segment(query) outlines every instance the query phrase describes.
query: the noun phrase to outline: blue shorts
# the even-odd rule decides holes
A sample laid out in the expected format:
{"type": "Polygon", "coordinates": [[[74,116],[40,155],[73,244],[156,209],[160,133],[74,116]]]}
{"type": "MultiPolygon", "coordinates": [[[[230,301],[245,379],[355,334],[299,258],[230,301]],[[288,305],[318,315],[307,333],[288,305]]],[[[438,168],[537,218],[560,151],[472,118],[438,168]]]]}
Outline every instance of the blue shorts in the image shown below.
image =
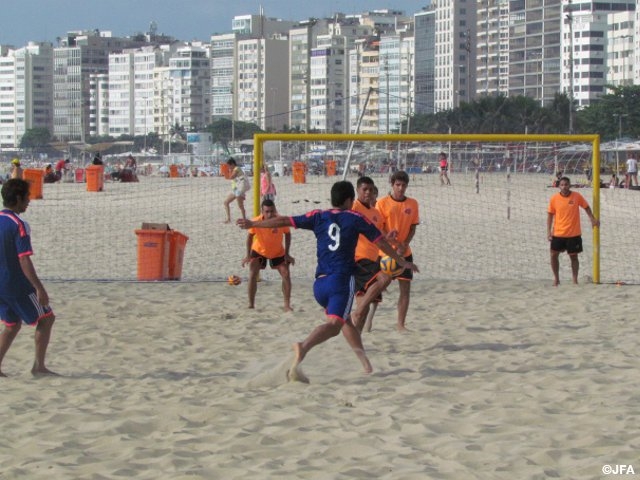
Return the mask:
{"type": "Polygon", "coordinates": [[[6,325],[11,326],[18,324],[21,321],[30,326],[36,326],[39,321],[45,318],[52,317],[54,314],[49,306],[45,307],[39,304],[35,291],[30,294],[18,297],[4,297],[0,296],[0,321],[6,325]]]}
{"type": "Polygon", "coordinates": [[[314,284],[314,294],[315,298],[320,305],[325,308],[326,315],[331,318],[337,318],[344,324],[350,313],[352,307],[355,291],[355,281],[353,276],[339,275],[329,275],[316,278],[314,284]]]}

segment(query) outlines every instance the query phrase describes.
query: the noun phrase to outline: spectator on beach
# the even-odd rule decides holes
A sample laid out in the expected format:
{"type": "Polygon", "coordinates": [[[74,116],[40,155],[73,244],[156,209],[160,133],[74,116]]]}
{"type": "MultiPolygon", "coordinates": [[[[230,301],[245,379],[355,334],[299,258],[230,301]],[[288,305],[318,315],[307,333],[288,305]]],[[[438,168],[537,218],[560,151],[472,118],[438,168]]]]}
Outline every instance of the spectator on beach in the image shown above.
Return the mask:
{"type": "Polygon", "coordinates": [[[104,165],[104,163],[101,157],[101,155],[98,151],[94,157],[92,161],[92,165],[104,165]]]}
{"type": "Polygon", "coordinates": [[[618,176],[614,173],[613,173],[609,183],[609,188],[615,188],[619,186],[619,181],[618,176]]]}
{"type": "MultiPolygon", "coordinates": [[[[397,171],[392,176],[390,181],[392,189],[391,193],[378,201],[376,206],[384,218],[384,228],[395,247],[398,254],[411,264],[413,259],[410,243],[414,237],[419,220],[419,206],[416,200],[405,195],[409,182],[409,175],[403,171],[397,171]]],[[[397,330],[402,331],[406,330],[405,323],[410,301],[411,282],[413,278],[413,270],[405,269],[397,278],[399,286],[399,295],[397,307],[397,330]]]]}
{"type": "MultiPolygon", "coordinates": [[[[291,292],[291,282],[289,266],[295,264],[295,259],[289,255],[291,236],[289,226],[269,229],[253,228],[248,229],[246,245],[246,255],[242,262],[242,266],[249,265],[250,272],[248,284],[249,308],[254,309],[257,286],[260,270],[265,270],[268,261],[272,269],[277,269],[282,279],[282,290],[284,298],[284,312],[293,311],[290,304],[291,292]]],[[[261,215],[254,217],[253,222],[277,217],[277,210],[272,199],[264,199],[261,205],[261,215]]]]}
{"type": "Polygon", "coordinates": [[[448,176],[449,165],[446,153],[442,152],[439,155],[439,163],[440,179],[441,185],[445,185],[445,181],[448,186],[452,185],[448,176]]]}
{"type": "Polygon", "coordinates": [[[626,188],[630,188],[634,183],[635,179],[635,185],[638,186],[638,163],[636,159],[632,155],[627,159],[626,164],[627,169],[626,172],[626,188]]]}
{"type": "Polygon", "coordinates": [[[572,276],[574,285],[578,283],[579,262],[578,255],[583,251],[581,233],[580,208],[583,208],[591,221],[593,227],[599,226],[600,222],[593,214],[585,198],[579,193],[570,190],[571,185],[569,177],[561,177],[559,184],[560,191],[551,197],[548,208],[547,227],[547,235],[550,242],[550,261],[554,279],[554,286],[559,285],[559,254],[565,250],[571,259],[572,276]]]}
{"type": "Polygon", "coordinates": [[[58,179],[58,180],[62,180],[68,169],[70,163],[70,159],[61,159],[56,163],[55,172],[58,179]]]}
{"type": "Polygon", "coordinates": [[[14,158],[11,162],[12,168],[11,166],[10,179],[22,179],[23,177],[23,170],[21,166],[20,160],[16,158],[14,158]]]}
{"type": "Polygon", "coordinates": [[[50,164],[49,164],[45,167],[44,172],[44,180],[43,178],[44,183],[54,183],[58,181],[59,179],[53,169],[52,165],[50,164]]]}
{"type": "Polygon", "coordinates": [[[22,323],[35,327],[35,360],[31,371],[33,375],[56,375],[45,367],[45,357],[55,316],[49,305],[49,297],[37,274],[31,259],[32,250],[29,225],[18,216],[26,210],[29,204],[29,183],[21,179],[10,179],[2,186],[1,193],[4,208],[0,213],[0,320],[4,325],[4,329],[0,335],[0,377],[7,376],[2,372],[1,365],[4,357],[21,328],[22,323]]]}
{"type": "Polygon", "coordinates": [[[350,312],[354,294],[355,251],[360,233],[376,244],[383,251],[411,271],[418,271],[417,267],[397,254],[378,229],[361,215],[351,210],[355,197],[355,190],[349,181],[338,181],[331,187],[331,200],[332,208],[328,210],[315,210],[302,215],[291,217],[278,217],[257,221],[241,219],[236,222],[242,229],[257,228],[269,228],[289,226],[313,231],[317,241],[317,265],[314,286],[314,295],[319,304],[324,308],[327,319],[325,323],[318,326],[309,334],[305,340],[294,344],[294,361],[289,373],[289,379],[295,379],[298,371],[298,366],[313,347],[328,340],[342,332],[354,352],[362,364],[365,373],[370,373],[372,368],[364,349],[359,331],[351,323],[350,312]]]}
{"type": "Polygon", "coordinates": [[[272,176],[268,166],[266,163],[263,163],[260,181],[261,197],[262,201],[266,200],[270,200],[275,201],[276,193],[276,188],[273,182],[272,176]]]}
{"type": "Polygon", "coordinates": [[[225,200],[224,203],[226,218],[224,223],[230,223],[231,220],[230,215],[230,205],[234,200],[237,201],[243,219],[246,219],[246,214],[244,206],[245,194],[248,189],[249,184],[244,173],[233,158],[229,158],[226,163],[232,170],[230,177],[232,181],[231,187],[232,191],[225,200]]]}

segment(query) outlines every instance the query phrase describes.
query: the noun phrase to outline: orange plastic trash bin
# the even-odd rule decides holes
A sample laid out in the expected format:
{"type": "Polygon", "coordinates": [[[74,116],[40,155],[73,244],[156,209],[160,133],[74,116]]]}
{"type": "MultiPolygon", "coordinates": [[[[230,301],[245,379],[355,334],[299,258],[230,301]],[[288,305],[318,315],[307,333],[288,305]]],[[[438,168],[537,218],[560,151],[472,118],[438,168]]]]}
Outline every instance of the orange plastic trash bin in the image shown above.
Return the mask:
{"type": "Polygon", "coordinates": [[[86,175],[87,191],[92,192],[100,192],[104,190],[104,167],[101,165],[91,165],[86,167],[86,175]]]}
{"type": "Polygon", "coordinates": [[[23,179],[29,183],[29,196],[30,200],[39,199],[43,199],[44,172],[42,169],[25,169],[23,172],[23,179]]]}
{"type": "Polygon", "coordinates": [[[306,164],[303,162],[293,162],[293,177],[294,183],[306,183],[306,164]]]}
{"type": "Polygon", "coordinates": [[[137,249],[137,276],[138,280],[149,281],[167,280],[169,273],[169,252],[170,248],[169,237],[169,231],[165,230],[144,230],[140,229],[135,231],[138,240],[137,249]]]}
{"type": "Polygon", "coordinates": [[[326,160],[325,163],[326,175],[329,176],[335,176],[337,171],[337,165],[335,160],[326,160]]]}
{"type": "Polygon", "coordinates": [[[170,280],[180,280],[182,275],[182,270],[185,248],[189,237],[178,231],[173,230],[168,232],[169,242],[169,255],[168,278],[170,280]]]}
{"type": "Polygon", "coordinates": [[[176,165],[170,165],[169,169],[170,171],[170,178],[177,178],[179,177],[178,166],[176,165]]]}
{"type": "Polygon", "coordinates": [[[85,181],[85,169],[81,168],[77,168],[74,174],[76,183],[84,183],[85,181]]]}

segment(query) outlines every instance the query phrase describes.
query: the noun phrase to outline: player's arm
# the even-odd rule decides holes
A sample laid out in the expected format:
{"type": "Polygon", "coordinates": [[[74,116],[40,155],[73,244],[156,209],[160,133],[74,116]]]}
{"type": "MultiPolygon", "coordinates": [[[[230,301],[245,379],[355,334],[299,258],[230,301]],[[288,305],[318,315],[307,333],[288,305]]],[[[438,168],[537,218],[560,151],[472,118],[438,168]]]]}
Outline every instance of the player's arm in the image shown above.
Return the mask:
{"type": "Polygon", "coordinates": [[[399,242],[399,245],[397,249],[399,254],[403,255],[409,248],[409,245],[415,234],[416,230],[416,224],[412,224],[410,227],[408,234],[404,242],[399,242]]]}
{"type": "Polygon", "coordinates": [[[291,233],[286,233],[285,232],[284,237],[285,259],[286,263],[293,265],[295,264],[295,260],[290,254],[291,237],[291,233]]]}
{"type": "Polygon", "coordinates": [[[593,214],[590,207],[587,205],[584,209],[589,218],[591,222],[593,227],[599,227],[600,225],[600,221],[593,214]]]}
{"type": "Polygon", "coordinates": [[[49,305],[49,297],[43,285],[38,277],[34,266],[29,255],[24,255],[18,258],[22,270],[25,276],[36,290],[37,299],[41,306],[45,306],[49,305]]]}
{"type": "Polygon", "coordinates": [[[254,236],[252,233],[248,233],[246,241],[246,255],[244,259],[242,261],[242,267],[243,267],[251,261],[251,253],[253,242],[254,236]]]}
{"type": "Polygon", "coordinates": [[[290,217],[284,216],[277,216],[279,217],[274,217],[257,221],[253,221],[248,219],[238,219],[236,223],[241,229],[258,228],[275,228],[279,227],[292,226],[291,222],[290,217]]]}
{"type": "Polygon", "coordinates": [[[547,221],[547,236],[550,241],[552,237],[552,231],[555,214],[548,212],[547,221]]]}
{"type": "Polygon", "coordinates": [[[374,242],[378,247],[381,250],[386,254],[394,259],[398,264],[406,269],[410,269],[414,272],[420,272],[417,266],[411,262],[409,262],[400,255],[397,252],[387,240],[382,236],[380,236],[377,241],[374,242]]]}

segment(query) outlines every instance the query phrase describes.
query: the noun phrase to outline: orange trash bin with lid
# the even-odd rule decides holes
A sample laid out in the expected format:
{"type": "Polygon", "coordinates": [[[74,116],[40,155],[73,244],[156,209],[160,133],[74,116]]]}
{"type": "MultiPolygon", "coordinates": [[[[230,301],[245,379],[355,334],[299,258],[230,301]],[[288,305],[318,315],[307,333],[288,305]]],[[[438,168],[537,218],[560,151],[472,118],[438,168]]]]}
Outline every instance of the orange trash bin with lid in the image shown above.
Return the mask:
{"type": "Polygon", "coordinates": [[[29,183],[29,200],[39,199],[43,199],[44,172],[42,169],[24,169],[23,174],[23,179],[29,183]]]}
{"type": "Polygon", "coordinates": [[[90,165],[86,167],[86,177],[87,191],[92,192],[100,192],[104,190],[104,167],[101,165],[90,165]]]}
{"type": "Polygon", "coordinates": [[[306,183],[306,164],[303,162],[294,162],[292,166],[293,168],[293,177],[294,183],[306,183]]]}
{"type": "Polygon", "coordinates": [[[170,231],[166,229],[157,229],[145,228],[143,223],[143,228],[135,230],[137,237],[137,279],[144,281],[155,281],[167,279],[169,274],[169,251],[170,249],[169,236],[170,231]]]}
{"type": "Polygon", "coordinates": [[[189,237],[178,231],[172,230],[168,232],[169,242],[168,280],[180,280],[182,275],[182,270],[185,247],[189,237]]]}
{"type": "Polygon", "coordinates": [[[179,176],[178,165],[172,164],[171,166],[170,164],[169,170],[170,174],[169,175],[170,178],[178,178],[179,176]]]}

